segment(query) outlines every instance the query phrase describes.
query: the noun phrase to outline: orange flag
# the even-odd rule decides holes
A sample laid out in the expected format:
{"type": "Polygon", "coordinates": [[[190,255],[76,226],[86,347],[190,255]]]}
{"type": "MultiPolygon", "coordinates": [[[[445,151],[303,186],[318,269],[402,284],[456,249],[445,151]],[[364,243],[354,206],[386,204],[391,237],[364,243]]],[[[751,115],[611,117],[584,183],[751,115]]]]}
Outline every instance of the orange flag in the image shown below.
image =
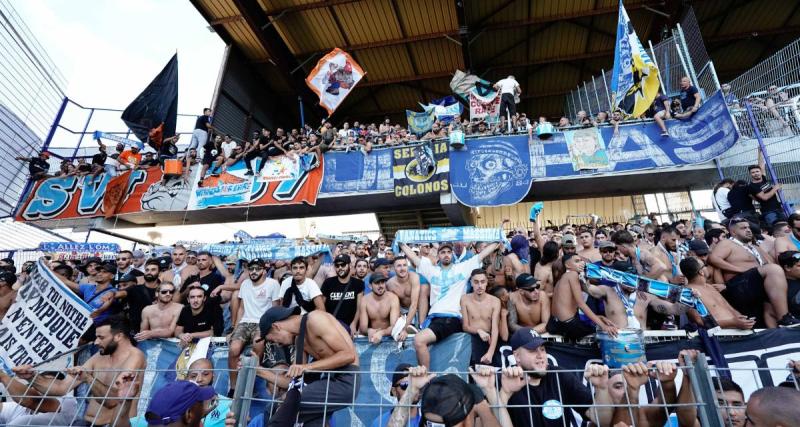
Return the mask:
{"type": "Polygon", "coordinates": [[[131,175],[131,171],[128,171],[118,176],[113,178],[108,182],[104,196],[103,205],[104,217],[108,219],[114,216],[119,208],[122,204],[127,193],[128,182],[131,175]]]}

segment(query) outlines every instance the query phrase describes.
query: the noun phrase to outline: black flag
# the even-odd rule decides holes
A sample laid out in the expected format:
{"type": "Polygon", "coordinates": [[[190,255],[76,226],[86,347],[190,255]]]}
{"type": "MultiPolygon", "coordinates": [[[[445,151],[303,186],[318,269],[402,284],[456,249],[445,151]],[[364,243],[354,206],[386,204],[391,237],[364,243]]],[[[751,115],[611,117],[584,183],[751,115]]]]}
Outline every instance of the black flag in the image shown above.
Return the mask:
{"type": "Polygon", "coordinates": [[[123,111],[121,118],[138,139],[144,142],[148,142],[154,148],[158,150],[163,139],[174,136],[176,127],[178,92],[178,62],[176,53],[164,68],[136,99],[123,111]]]}

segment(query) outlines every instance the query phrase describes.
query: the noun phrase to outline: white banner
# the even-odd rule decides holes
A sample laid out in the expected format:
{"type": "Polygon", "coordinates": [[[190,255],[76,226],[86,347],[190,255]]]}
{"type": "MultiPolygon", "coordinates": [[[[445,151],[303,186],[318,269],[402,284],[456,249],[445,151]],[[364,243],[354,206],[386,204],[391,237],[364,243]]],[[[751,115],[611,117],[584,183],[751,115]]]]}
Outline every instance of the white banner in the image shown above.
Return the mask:
{"type": "Polygon", "coordinates": [[[499,111],[501,98],[499,93],[494,92],[491,97],[481,97],[473,93],[469,93],[470,115],[470,121],[483,120],[490,124],[495,123],[499,121],[499,111]]]}
{"type": "Polygon", "coordinates": [[[18,291],[15,302],[11,306],[0,324],[0,362],[5,372],[10,372],[11,367],[27,364],[37,364],[65,352],[72,350],[78,346],[78,340],[92,324],[90,317],[91,307],[64,285],[39,259],[25,284],[18,291]]]}

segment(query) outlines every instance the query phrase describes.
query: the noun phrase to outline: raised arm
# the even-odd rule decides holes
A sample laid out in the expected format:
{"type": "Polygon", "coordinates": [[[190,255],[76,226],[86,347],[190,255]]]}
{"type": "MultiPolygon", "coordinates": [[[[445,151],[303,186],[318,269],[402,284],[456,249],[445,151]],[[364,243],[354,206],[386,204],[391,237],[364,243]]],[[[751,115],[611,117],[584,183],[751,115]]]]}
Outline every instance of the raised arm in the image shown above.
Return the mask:
{"type": "Polygon", "coordinates": [[[487,257],[492,253],[497,250],[500,245],[500,244],[496,242],[488,245],[479,253],[476,255],[480,261],[481,261],[487,257]]]}
{"type": "Polygon", "coordinates": [[[400,247],[402,251],[405,255],[414,265],[418,267],[421,259],[409,246],[404,243],[400,243],[400,247]]]}

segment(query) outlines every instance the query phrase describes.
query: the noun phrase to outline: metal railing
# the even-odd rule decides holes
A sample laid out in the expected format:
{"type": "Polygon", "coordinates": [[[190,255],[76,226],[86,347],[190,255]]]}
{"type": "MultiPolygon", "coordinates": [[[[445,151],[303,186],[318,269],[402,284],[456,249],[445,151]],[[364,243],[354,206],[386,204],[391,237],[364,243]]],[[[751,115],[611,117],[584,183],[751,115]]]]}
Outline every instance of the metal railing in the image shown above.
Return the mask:
{"type": "Polygon", "coordinates": [[[771,56],[734,79],[730,83],[732,91],[741,101],[754,94],[764,94],[771,85],[782,87],[792,87],[790,97],[798,94],[797,85],[800,81],[800,39],[797,39],[771,56]]]}

